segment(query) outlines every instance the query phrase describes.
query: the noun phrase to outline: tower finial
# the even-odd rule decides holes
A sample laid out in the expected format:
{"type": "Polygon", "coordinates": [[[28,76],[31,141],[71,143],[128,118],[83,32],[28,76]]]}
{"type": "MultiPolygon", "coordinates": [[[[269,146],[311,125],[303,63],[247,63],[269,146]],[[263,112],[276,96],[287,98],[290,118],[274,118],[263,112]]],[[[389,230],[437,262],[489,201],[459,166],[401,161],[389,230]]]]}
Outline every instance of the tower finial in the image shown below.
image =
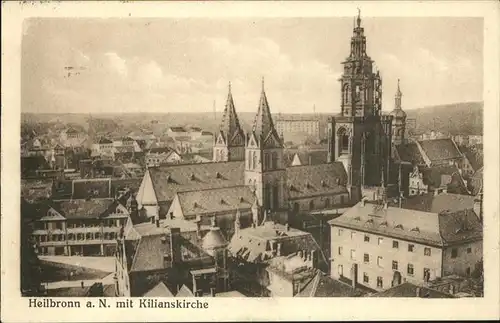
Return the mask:
{"type": "Polygon", "coordinates": [[[359,8],[357,8],[358,12],[357,23],[357,27],[360,27],[361,22],[360,13],[361,12],[359,8]]]}
{"type": "Polygon", "coordinates": [[[228,86],[228,90],[230,94],[231,92],[231,81],[229,81],[228,86]]]}
{"type": "Polygon", "coordinates": [[[398,77],[397,84],[397,88],[399,92],[400,90],[400,80],[398,77]]]}
{"type": "Polygon", "coordinates": [[[262,77],[262,82],[261,80],[262,84],[262,91],[264,91],[264,77],[262,77]]]}

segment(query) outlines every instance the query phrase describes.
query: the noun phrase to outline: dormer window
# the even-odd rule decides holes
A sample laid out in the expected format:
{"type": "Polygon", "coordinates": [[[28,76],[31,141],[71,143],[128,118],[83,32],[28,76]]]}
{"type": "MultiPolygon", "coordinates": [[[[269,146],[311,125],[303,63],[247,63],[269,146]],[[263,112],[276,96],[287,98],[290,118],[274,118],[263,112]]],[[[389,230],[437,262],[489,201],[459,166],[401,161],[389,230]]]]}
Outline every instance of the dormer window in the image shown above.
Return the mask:
{"type": "Polygon", "coordinates": [[[419,228],[417,227],[413,228],[409,231],[416,232],[420,232],[419,228]]]}
{"type": "Polygon", "coordinates": [[[222,174],[218,172],[216,172],[216,178],[218,179],[222,179],[222,174]]]}
{"type": "Polygon", "coordinates": [[[311,187],[312,189],[312,186],[308,181],[306,184],[306,188],[310,189],[311,187]]]}
{"type": "Polygon", "coordinates": [[[361,221],[361,219],[358,215],[358,217],[355,217],[354,220],[357,221],[361,221]]]}
{"type": "Polygon", "coordinates": [[[370,219],[365,222],[368,224],[373,224],[374,222],[374,220],[372,219],[370,219]]]}
{"type": "Polygon", "coordinates": [[[381,223],[380,226],[387,227],[388,224],[387,221],[385,221],[381,223]]]}
{"type": "Polygon", "coordinates": [[[242,197],[240,197],[240,203],[244,203],[245,201],[246,200],[242,197]]]}
{"type": "Polygon", "coordinates": [[[400,229],[403,230],[403,228],[404,230],[403,225],[399,224],[395,226],[396,229],[400,229]]]}
{"type": "Polygon", "coordinates": [[[195,208],[199,207],[198,203],[196,202],[194,202],[193,207],[195,208]]]}
{"type": "Polygon", "coordinates": [[[190,176],[190,180],[194,181],[195,179],[196,181],[196,177],[194,173],[193,172],[190,176]]]}
{"type": "Polygon", "coordinates": [[[327,185],[325,181],[323,179],[321,182],[321,186],[323,187],[327,187],[327,185]]]}
{"type": "Polygon", "coordinates": [[[220,202],[220,204],[225,204],[225,200],[223,199],[221,199],[220,202]]]}

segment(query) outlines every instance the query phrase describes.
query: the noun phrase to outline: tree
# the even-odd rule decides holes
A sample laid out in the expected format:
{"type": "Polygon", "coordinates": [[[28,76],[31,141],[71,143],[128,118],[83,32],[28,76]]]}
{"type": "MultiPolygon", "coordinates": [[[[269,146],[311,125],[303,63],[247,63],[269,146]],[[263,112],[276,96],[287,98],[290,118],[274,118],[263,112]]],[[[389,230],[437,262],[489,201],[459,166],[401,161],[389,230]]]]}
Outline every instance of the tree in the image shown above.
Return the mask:
{"type": "Polygon", "coordinates": [[[38,210],[33,205],[23,200],[22,199],[21,206],[21,246],[20,250],[21,256],[21,292],[23,296],[36,296],[40,294],[41,286],[41,265],[35,250],[35,245],[32,238],[33,226],[33,222],[32,215],[38,210]]]}

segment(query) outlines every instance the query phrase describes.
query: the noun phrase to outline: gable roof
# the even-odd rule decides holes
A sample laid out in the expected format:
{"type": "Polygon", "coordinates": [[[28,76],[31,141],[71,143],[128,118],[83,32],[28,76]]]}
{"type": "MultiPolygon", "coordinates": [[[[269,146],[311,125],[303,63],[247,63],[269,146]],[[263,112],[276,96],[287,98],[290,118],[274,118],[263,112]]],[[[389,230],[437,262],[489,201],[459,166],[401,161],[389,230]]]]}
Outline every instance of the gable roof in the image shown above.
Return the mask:
{"type": "Polygon", "coordinates": [[[244,184],[244,162],[238,161],[236,162],[210,163],[167,165],[148,169],[156,196],[159,202],[172,200],[177,192],[184,191],[200,190],[205,189],[235,186],[240,186],[244,184]],[[217,174],[220,174],[219,179],[217,174]]]}
{"type": "Polygon", "coordinates": [[[194,295],[192,291],[185,285],[182,285],[182,286],[179,290],[175,297],[194,297],[194,295]]]}
{"type": "Polygon", "coordinates": [[[163,282],[159,282],[158,284],[148,291],[141,296],[145,297],[174,297],[174,295],[173,294],[163,282]]]}
{"type": "Polygon", "coordinates": [[[97,198],[107,198],[111,197],[111,178],[98,178],[94,179],[78,179],[72,181],[72,199],[84,199],[90,196],[97,198]]]}
{"type": "Polygon", "coordinates": [[[234,186],[232,187],[216,188],[212,189],[191,191],[186,191],[177,193],[179,204],[185,217],[208,214],[212,214],[216,212],[222,212],[235,211],[238,209],[250,209],[254,201],[254,195],[248,186],[234,186]]]}
{"type": "Polygon", "coordinates": [[[344,166],[341,162],[334,162],[334,163],[288,167],[286,170],[287,172],[287,182],[290,199],[321,195],[324,194],[339,194],[348,192],[345,186],[347,178],[344,166]]]}
{"type": "Polygon", "coordinates": [[[420,152],[419,148],[415,142],[409,142],[409,143],[397,145],[395,147],[398,155],[401,160],[402,161],[410,163],[414,165],[424,165],[425,161],[423,157],[420,152]]]}
{"type": "Polygon", "coordinates": [[[364,293],[357,289],[353,289],[349,284],[333,279],[326,274],[318,270],[312,281],[303,288],[295,297],[358,297],[363,295],[364,293]]]}
{"type": "Polygon", "coordinates": [[[318,267],[323,268],[327,267],[327,263],[326,258],[321,249],[310,233],[289,227],[288,231],[285,226],[274,222],[267,222],[262,225],[255,227],[240,229],[238,234],[234,234],[229,244],[228,249],[233,256],[250,263],[262,263],[272,257],[270,254],[270,246],[269,242],[273,240],[278,242],[282,242],[281,253],[286,256],[301,250],[316,250],[318,253],[318,267]]]}
{"type": "Polygon", "coordinates": [[[339,217],[328,221],[332,225],[354,229],[360,231],[373,233],[405,240],[414,241],[424,244],[438,246],[444,246],[468,239],[480,239],[482,236],[482,229],[476,215],[473,219],[470,211],[464,216],[462,211],[434,213],[394,207],[390,206],[385,210],[383,206],[366,202],[363,207],[363,201],[357,204],[339,217]],[[458,225],[462,230],[456,230],[458,225]]]}
{"type": "Polygon", "coordinates": [[[461,157],[461,154],[457,147],[451,138],[444,138],[440,139],[424,140],[418,142],[424,152],[431,162],[459,158],[461,157]]]}
{"type": "MultiPolygon", "coordinates": [[[[402,200],[402,208],[426,212],[437,213],[445,211],[454,212],[473,208],[474,204],[474,196],[458,194],[443,193],[436,195],[432,193],[411,197],[402,200]]],[[[391,203],[388,205],[395,206],[399,203],[391,203]]]]}
{"type": "Polygon", "coordinates": [[[132,272],[160,270],[165,269],[164,256],[170,254],[170,241],[165,234],[156,234],[154,235],[148,235],[142,236],[137,245],[132,262],[130,271],[132,272]]]}
{"type": "Polygon", "coordinates": [[[424,174],[423,178],[424,184],[429,185],[434,188],[446,187],[448,191],[458,194],[468,194],[468,192],[462,177],[458,168],[454,165],[444,165],[440,166],[434,166],[428,169],[424,170],[423,174],[424,174]]]}
{"type": "Polygon", "coordinates": [[[381,292],[369,296],[372,297],[410,297],[433,298],[455,298],[453,295],[436,290],[422,286],[418,286],[409,282],[406,282],[399,285],[390,288],[381,292]],[[418,296],[416,295],[418,290],[418,296]]]}
{"type": "Polygon", "coordinates": [[[465,146],[459,146],[460,151],[463,153],[469,162],[473,170],[476,171],[483,167],[483,154],[481,150],[476,148],[465,146]]]}
{"type": "Polygon", "coordinates": [[[293,156],[298,155],[297,156],[300,161],[301,165],[315,165],[328,163],[327,162],[328,151],[324,150],[320,150],[308,151],[301,150],[296,152],[293,156]]]}
{"type": "Polygon", "coordinates": [[[99,218],[107,215],[107,211],[118,204],[112,199],[105,198],[103,199],[92,199],[88,200],[82,199],[65,200],[59,201],[54,201],[53,206],[56,211],[63,216],[68,219],[75,218],[99,218]]]}

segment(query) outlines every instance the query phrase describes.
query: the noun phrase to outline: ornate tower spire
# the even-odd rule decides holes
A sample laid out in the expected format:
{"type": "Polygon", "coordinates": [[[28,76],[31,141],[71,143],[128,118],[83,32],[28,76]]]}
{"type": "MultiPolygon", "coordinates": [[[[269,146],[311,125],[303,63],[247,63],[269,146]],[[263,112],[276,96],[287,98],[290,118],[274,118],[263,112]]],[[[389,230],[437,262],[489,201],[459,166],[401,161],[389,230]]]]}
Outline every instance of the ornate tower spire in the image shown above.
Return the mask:
{"type": "Polygon", "coordinates": [[[231,84],[229,81],[228,90],[228,95],[222,120],[220,127],[220,131],[224,134],[226,140],[229,141],[237,133],[243,134],[243,132],[240,126],[239,120],[236,112],[233,98],[231,90],[231,84]]]}
{"type": "Polygon", "coordinates": [[[253,127],[253,131],[256,135],[262,139],[264,139],[268,136],[271,131],[275,131],[274,125],[267,98],[265,91],[264,84],[264,78],[262,78],[262,87],[260,99],[257,113],[254,122],[253,127]]]}
{"type": "Polygon", "coordinates": [[[394,110],[390,113],[393,117],[392,132],[392,142],[397,145],[405,142],[406,117],[407,117],[406,113],[402,110],[402,93],[400,87],[400,81],[398,78],[397,88],[395,96],[395,103],[394,110]]]}
{"type": "Polygon", "coordinates": [[[231,90],[231,84],[229,81],[228,88],[228,94],[224,111],[219,131],[215,138],[213,160],[218,162],[223,161],[227,161],[242,160],[244,157],[244,148],[245,138],[244,133],[240,125],[236,111],[231,90]]]}

